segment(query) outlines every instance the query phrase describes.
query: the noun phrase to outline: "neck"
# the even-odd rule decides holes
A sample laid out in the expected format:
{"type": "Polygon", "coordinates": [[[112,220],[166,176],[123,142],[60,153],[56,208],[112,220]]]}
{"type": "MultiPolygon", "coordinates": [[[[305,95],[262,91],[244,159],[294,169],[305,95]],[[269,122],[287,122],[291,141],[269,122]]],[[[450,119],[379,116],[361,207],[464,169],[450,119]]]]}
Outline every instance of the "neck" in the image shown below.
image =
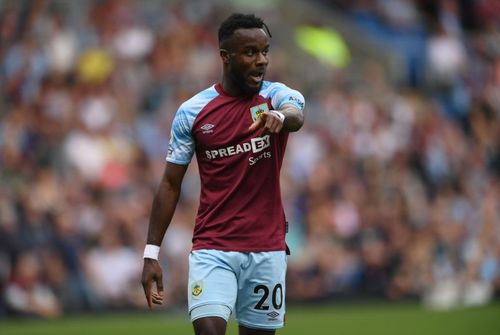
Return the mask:
{"type": "Polygon", "coordinates": [[[221,83],[221,86],[225,93],[232,96],[240,96],[245,95],[243,91],[235,84],[234,80],[228,76],[224,76],[221,83]]]}
{"type": "Polygon", "coordinates": [[[255,95],[258,91],[256,92],[248,87],[243,83],[243,79],[236,76],[227,71],[223,72],[223,78],[221,84],[222,90],[226,93],[231,96],[242,97],[251,97],[255,95]]]}

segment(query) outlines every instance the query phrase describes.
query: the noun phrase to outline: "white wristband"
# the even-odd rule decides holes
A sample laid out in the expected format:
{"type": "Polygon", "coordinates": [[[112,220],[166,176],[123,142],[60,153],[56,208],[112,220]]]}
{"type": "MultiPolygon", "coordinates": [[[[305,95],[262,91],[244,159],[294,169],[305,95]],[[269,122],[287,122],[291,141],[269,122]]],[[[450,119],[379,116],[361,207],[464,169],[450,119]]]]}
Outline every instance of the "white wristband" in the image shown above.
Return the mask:
{"type": "Polygon", "coordinates": [[[144,251],[144,255],[143,258],[158,260],[158,259],[160,248],[159,246],[150,244],[146,244],[144,251]]]}
{"type": "Polygon", "coordinates": [[[272,113],[280,119],[282,123],[283,123],[285,119],[285,115],[281,112],[276,110],[271,110],[270,112],[272,113]]]}

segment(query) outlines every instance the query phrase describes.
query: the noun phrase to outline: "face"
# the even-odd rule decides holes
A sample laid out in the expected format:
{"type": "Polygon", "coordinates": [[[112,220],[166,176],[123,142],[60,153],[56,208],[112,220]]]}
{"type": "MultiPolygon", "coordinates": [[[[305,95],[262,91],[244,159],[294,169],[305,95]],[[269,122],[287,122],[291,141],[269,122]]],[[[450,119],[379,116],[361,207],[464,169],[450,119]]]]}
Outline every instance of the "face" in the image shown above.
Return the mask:
{"type": "Polygon", "coordinates": [[[266,34],[263,29],[257,28],[236,30],[227,44],[227,49],[220,50],[224,63],[225,75],[233,87],[238,91],[246,95],[252,95],[259,92],[263,83],[268,61],[269,42],[266,34]]]}

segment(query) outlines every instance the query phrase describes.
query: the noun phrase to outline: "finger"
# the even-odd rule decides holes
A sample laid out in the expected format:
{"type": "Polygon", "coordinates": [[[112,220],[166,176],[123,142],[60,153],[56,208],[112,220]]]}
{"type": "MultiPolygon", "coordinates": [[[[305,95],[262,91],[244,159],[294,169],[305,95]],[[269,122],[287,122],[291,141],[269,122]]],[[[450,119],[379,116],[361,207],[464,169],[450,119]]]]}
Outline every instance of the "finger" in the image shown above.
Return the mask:
{"type": "Polygon", "coordinates": [[[261,116],[260,118],[259,116],[249,128],[249,131],[252,132],[259,128],[261,128],[264,123],[265,119],[261,116]]]}
{"type": "Polygon", "coordinates": [[[162,305],[163,304],[163,300],[153,300],[153,304],[158,305],[162,305]]]}
{"type": "Polygon", "coordinates": [[[158,276],[160,277],[156,280],[157,290],[158,294],[162,296],[163,294],[163,287],[162,276],[158,276]]]}
{"type": "Polygon", "coordinates": [[[161,305],[163,302],[163,296],[159,294],[155,293],[153,293],[152,297],[152,301],[154,304],[161,305]]]}
{"type": "Polygon", "coordinates": [[[268,117],[265,124],[264,128],[270,132],[273,132],[275,122],[275,118],[273,117],[268,117]]]}
{"type": "Polygon", "coordinates": [[[158,300],[159,299],[163,299],[163,294],[156,293],[152,293],[152,297],[153,301],[154,299],[158,300]]]}
{"type": "Polygon", "coordinates": [[[274,129],[274,133],[278,133],[282,130],[283,126],[283,123],[279,121],[277,121],[275,125],[273,131],[274,129]]]}
{"type": "Polygon", "coordinates": [[[147,282],[143,282],[143,287],[147,302],[149,309],[153,308],[152,307],[152,303],[151,288],[151,282],[149,281],[145,281],[147,282]]]}
{"type": "Polygon", "coordinates": [[[270,117],[267,121],[265,127],[270,133],[278,133],[281,128],[282,123],[276,118],[274,117],[270,117]]]}

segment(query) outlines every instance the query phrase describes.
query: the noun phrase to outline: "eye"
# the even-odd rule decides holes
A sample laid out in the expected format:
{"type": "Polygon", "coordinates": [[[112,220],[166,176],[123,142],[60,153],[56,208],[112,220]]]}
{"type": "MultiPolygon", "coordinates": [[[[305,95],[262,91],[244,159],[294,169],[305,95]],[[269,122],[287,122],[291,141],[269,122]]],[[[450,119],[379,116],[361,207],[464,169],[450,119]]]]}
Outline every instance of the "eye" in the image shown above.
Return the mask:
{"type": "Polygon", "coordinates": [[[255,55],[256,54],[255,50],[247,50],[245,53],[245,55],[250,56],[250,57],[255,55]]]}
{"type": "Polygon", "coordinates": [[[267,56],[269,51],[268,49],[265,50],[261,53],[265,56],[267,56]]]}

